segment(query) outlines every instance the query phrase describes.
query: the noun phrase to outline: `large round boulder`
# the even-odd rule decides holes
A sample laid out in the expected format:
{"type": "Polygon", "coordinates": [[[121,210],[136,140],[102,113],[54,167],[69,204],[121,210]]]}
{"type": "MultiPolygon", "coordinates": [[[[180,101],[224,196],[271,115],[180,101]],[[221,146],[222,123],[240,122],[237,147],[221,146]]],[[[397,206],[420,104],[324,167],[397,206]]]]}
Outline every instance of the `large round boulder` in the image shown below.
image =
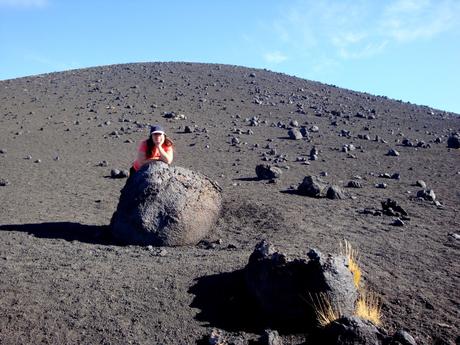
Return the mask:
{"type": "Polygon", "coordinates": [[[306,328],[315,326],[317,317],[315,307],[323,296],[327,296],[330,303],[344,314],[353,314],[358,293],[353,281],[353,277],[347,265],[348,261],[344,256],[321,255],[317,250],[310,250],[307,255],[303,255],[290,259],[285,255],[275,250],[272,244],[264,240],[259,243],[250,257],[245,270],[246,282],[248,289],[260,308],[263,316],[267,318],[272,325],[281,327],[306,328]]]}
{"type": "Polygon", "coordinates": [[[218,218],[221,208],[221,188],[214,182],[203,175],[181,167],[172,167],[160,161],[145,164],[141,169],[128,179],[122,190],[118,206],[111,220],[111,231],[114,238],[125,244],[174,246],[195,244],[208,234],[218,218]]]}

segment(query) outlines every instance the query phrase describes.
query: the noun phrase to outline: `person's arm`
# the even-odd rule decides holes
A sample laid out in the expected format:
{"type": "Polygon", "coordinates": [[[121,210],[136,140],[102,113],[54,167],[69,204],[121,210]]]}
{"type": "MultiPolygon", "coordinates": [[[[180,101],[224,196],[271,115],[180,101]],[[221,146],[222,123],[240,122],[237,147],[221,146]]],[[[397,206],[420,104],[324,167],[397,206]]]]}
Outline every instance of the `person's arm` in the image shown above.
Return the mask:
{"type": "Polygon", "coordinates": [[[136,164],[139,170],[140,166],[141,167],[148,161],[146,155],[146,146],[145,142],[141,142],[138,147],[138,152],[136,160],[136,164]]]}
{"type": "Polygon", "coordinates": [[[163,135],[161,142],[157,144],[156,145],[160,155],[160,160],[168,164],[171,164],[173,159],[173,152],[172,147],[169,147],[166,151],[162,146],[164,142],[164,137],[163,135]]]}
{"type": "Polygon", "coordinates": [[[158,149],[160,154],[160,159],[166,163],[169,164],[171,164],[173,160],[173,151],[174,150],[170,149],[167,151],[165,151],[161,145],[157,147],[159,148],[158,149]]]}

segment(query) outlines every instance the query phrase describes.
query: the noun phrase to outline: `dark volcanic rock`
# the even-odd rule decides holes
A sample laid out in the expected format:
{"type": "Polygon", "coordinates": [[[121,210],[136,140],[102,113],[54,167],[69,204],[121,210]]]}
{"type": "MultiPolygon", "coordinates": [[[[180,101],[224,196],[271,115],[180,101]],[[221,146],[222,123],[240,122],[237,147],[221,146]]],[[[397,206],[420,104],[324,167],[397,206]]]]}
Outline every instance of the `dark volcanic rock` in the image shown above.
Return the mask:
{"type": "Polygon", "coordinates": [[[342,189],[335,185],[331,185],[327,190],[326,195],[327,198],[332,199],[343,199],[346,197],[344,191],[343,193],[342,189]]]}
{"type": "Polygon", "coordinates": [[[326,182],[319,178],[315,176],[305,176],[301,184],[298,186],[297,191],[299,194],[308,196],[313,197],[324,197],[326,194],[328,186],[326,182]]]}
{"type": "Polygon", "coordinates": [[[150,245],[166,245],[170,246],[196,244],[208,233],[219,215],[221,207],[221,188],[205,176],[181,167],[171,167],[159,160],[145,165],[129,179],[122,190],[118,206],[111,220],[111,232],[116,239],[127,244],[150,245]]]}
{"type": "Polygon", "coordinates": [[[266,329],[261,337],[260,341],[262,345],[283,345],[283,342],[279,334],[276,330],[267,330],[266,329]]]}
{"type": "Polygon", "coordinates": [[[382,201],[381,203],[382,205],[383,213],[390,216],[401,216],[399,215],[407,216],[408,214],[396,201],[391,199],[387,199],[386,201],[382,201]]]}
{"type": "Polygon", "coordinates": [[[328,324],[322,331],[320,336],[321,340],[321,344],[326,345],[382,345],[386,344],[388,338],[384,331],[378,328],[372,322],[353,316],[351,317],[342,317],[328,324]]]}
{"type": "Polygon", "coordinates": [[[282,170],[279,168],[272,166],[268,164],[259,164],[261,165],[257,165],[255,170],[256,174],[259,179],[267,179],[271,180],[272,179],[278,178],[282,175],[282,170]]]}
{"type": "Polygon", "coordinates": [[[288,135],[290,139],[299,140],[303,138],[303,136],[301,132],[297,129],[295,128],[288,130],[288,135]]]}
{"type": "Polygon", "coordinates": [[[362,183],[358,181],[352,180],[348,182],[347,187],[354,188],[362,188],[362,183]]]}
{"type": "Polygon", "coordinates": [[[399,152],[394,149],[390,149],[387,154],[389,156],[398,156],[400,155],[399,152]]]}
{"type": "Polygon", "coordinates": [[[389,344],[390,345],[417,345],[417,344],[414,338],[407,332],[403,330],[398,330],[393,336],[389,344]]]}
{"type": "Polygon", "coordinates": [[[427,183],[422,180],[417,180],[415,184],[415,185],[420,187],[424,189],[426,189],[427,185],[425,184],[427,183]]]}
{"type": "Polygon", "coordinates": [[[185,126],[184,131],[184,133],[193,133],[195,130],[195,128],[191,126],[187,126],[189,125],[185,126]]]}
{"type": "Polygon", "coordinates": [[[450,136],[449,137],[447,141],[448,148],[452,148],[456,149],[460,148],[460,135],[459,133],[455,133],[450,136]]]}
{"type": "Polygon", "coordinates": [[[337,306],[343,313],[348,314],[353,312],[358,293],[354,284],[352,275],[347,265],[347,259],[342,256],[323,256],[318,252],[312,249],[308,254],[308,258],[303,256],[297,259],[289,260],[284,254],[277,252],[271,244],[264,240],[257,244],[245,269],[245,273],[248,290],[259,306],[263,314],[272,325],[288,326],[299,325],[304,329],[316,325],[316,316],[314,308],[318,294],[327,294],[333,306],[337,306]]]}
{"type": "Polygon", "coordinates": [[[433,190],[431,189],[426,189],[428,190],[422,189],[424,190],[419,190],[417,193],[417,197],[429,201],[434,201],[436,200],[436,196],[433,190]]]}
{"type": "Polygon", "coordinates": [[[110,173],[111,178],[125,178],[129,176],[129,175],[128,171],[124,170],[114,169],[112,169],[110,173]]]}

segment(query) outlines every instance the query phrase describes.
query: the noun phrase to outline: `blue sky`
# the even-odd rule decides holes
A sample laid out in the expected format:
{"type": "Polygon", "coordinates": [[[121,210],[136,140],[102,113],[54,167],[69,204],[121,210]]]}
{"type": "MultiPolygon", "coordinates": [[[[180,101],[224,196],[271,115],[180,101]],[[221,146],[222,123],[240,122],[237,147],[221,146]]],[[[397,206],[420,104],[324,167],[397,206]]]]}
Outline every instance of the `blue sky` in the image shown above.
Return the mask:
{"type": "Polygon", "coordinates": [[[390,0],[386,1],[340,0],[286,0],[154,1],[0,0],[0,80],[63,70],[118,63],[156,61],[180,61],[222,63],[267,69],[355,90],[362,91],[460,113],[460,0],[390,0]]]}

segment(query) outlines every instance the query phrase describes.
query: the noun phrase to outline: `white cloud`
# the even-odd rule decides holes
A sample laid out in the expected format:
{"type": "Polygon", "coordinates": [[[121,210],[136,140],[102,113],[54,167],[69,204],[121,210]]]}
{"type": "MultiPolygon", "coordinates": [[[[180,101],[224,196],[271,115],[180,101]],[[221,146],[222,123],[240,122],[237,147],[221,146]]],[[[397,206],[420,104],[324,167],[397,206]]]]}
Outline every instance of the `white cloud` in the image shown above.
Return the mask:
{"type": "Polygon", "coordinates": [[[398,42],[407,42],[422,39],[428,39],[451,29],[460,24],[460,2],[451,0],[437,1],[422,0],[418,1],[412,0],[398,0],[385,8],[380,23],[381,32],[398,42]]]}
{"type": "Polygon", "coordinates": [[[290,55],[311,57],[324,55],[339,59],[363,59],[378,55],[395,45],[417,40],[429,39],[460,26],[460,0],[396,0],[385,2],[376,2],[369,0],[345,0],[341,1],[329,0],[320,1],[304,0],[299,0],[288,7],[280,8],[279,16],[274,20],[265,35],[273,38],[270,43],[271,49],[281,49],[290,55]]]}
{"type": "Polygon", "coordinates": [[[4,7],[23,8],[34,8],[44,7],[48,5],[48,0],[0,0],[0,7],[4,7]]]}
{"type": "Polygon", "coordinates": [[[269,52],[267,53],[263,56],[266,62],[272,64],[278,64],[283,62],[288,59],[288,57],[282,53],[278,51],[272,51],[274,52],[269,52]]]}
{"type": "Polygon", "coordinates": [[[359,49],[353,49],[353,47],[343,47],[339,49],[339,56],[344,59],[357,59],[368,58],[376,55],[380,53],[384,50],[388,43],[388,41],[384,41],[379,43],[369,43],[364,46],[360,46],[359,49]]]}

